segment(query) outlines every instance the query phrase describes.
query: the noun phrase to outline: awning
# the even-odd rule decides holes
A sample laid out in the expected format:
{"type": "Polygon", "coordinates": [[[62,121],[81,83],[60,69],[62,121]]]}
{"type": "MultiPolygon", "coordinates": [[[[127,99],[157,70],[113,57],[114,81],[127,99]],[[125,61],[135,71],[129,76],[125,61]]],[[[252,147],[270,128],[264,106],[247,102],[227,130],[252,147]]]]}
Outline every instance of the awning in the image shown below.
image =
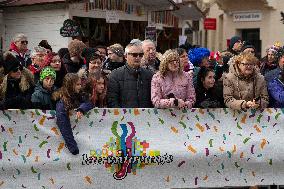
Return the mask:
{"type": "Polygon", "coordinates": [[[65,0],[5,0],[3,1],[4,0],[0,1],[0,7],[7,6],[17,6],[28,5],[39,4],[48,3],[61,2],[65,2],[65,0]]]}
{"type": "Polygon", "coordinates": [[[225,11],[241,11],[250,10],[263,9],[264,7],[270,9],[275,9],[275,6],[271,0],[239,0],[236,2],[237,1],[227,0],[216,0],[216,2],[221,9],[225,11]]]}
{"type": "Polygon", "coordinates": [[[173,11],[173,14],[178,17],[182,19],[183,20],[200,20],[200,18],[204,17],[203,13],[202,12],[199,8],[195,3],[180,3],[182,4],[177,4],[178,8],[178,10],[173,11]]]}
{"type": "MultiPolygon", "coordinates": [[[[134,1],[137,2],[142,5],[146,7],[144,8],[147,8],[147,10],[158,11],[169,10],[173,10],[177,9],[177,7],[176,3],[172,0],[138,0],[134,1]]],[[[133,4],[133,0],[123,0],[126,2],[132,2],[133,4]]]]}

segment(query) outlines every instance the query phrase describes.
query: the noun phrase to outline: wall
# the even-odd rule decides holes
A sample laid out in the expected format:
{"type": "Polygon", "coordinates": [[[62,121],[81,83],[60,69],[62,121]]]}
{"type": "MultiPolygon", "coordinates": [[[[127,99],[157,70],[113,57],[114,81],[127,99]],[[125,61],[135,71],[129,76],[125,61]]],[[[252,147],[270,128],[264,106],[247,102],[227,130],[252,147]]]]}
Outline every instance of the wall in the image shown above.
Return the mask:
{"type": "Polygon", "coordinates": [[[5,38],[4,45],[4,49],[8,50],[11,41],[13,37],[16,33],[25,33],[28,37],[29,42],[28,46],[29,50],[38,45],[41,40],[46,39],[52,47],[54,51],[58,51],[59,49],[68,45],[68,38],[63,38],[60,34],[60,29],[63,25],[64,20],[68,18],[68,12],[65,4],[52,4],[48,5],[43,5],[29,6],[8,8],[4,10],[5,38]]]}

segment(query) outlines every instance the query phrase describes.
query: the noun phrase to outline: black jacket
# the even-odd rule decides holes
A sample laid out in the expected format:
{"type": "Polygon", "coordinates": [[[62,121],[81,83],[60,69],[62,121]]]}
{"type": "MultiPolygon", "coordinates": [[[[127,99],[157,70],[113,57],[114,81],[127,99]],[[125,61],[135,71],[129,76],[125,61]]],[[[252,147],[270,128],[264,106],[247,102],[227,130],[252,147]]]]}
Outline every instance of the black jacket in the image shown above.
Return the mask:
{"type": "Polygon", "coordinates": [[[107,97],[108,107],[111,108],[149,108],[153,107],[151,100],[151,81],[153,74],[152,72],[143,68],[139,68],[138,70],[135,70],[128,65],[119,68],[113,71],[110,75],[108,86],[107,97]]]}
{"type": "Polygon", "coordinates": [[[197,108],[223,108],[226,106],[224,105],[223,92],[222,85],[217,84],[212,88],[208,90],[204,88],[202,84],[200,85],[199,83],[198,87],[195,88],[196,96],[196,102],[194,107],[197,108]]]}
{"type": "Polygon", "coordinates": [[[84,66],[84,61],[82,58],[79,63],[74,63],[71,59],[69,53],[67,55],[66,53],[62,60],[63,61],[63,65],[64,65],[67,72],[68,73],[77,73],[80,69],[81,68],[84,66]]]}
{"type": "Polygon", "coordinates": [[[53,87],[52,91],[49,91],[43,88],[42,84],[39,82],[38,82],[35,88],[34,92],[31,97],[32,105],[33,103],[33,108],[38,109],[47,110],[51,110],[55,109],[55,102],[52,101],[51,96],[53,91],[55,91],[55,87],[53,87]]]}

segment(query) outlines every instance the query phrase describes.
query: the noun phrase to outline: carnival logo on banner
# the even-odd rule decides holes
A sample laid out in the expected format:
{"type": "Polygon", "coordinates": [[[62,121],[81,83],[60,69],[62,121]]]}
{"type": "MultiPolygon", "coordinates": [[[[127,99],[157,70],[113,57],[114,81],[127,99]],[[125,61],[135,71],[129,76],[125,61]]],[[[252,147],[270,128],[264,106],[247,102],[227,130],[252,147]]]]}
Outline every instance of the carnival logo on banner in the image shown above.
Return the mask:
{"type": "Polygon", "coordinates": [[[82,165],[88,165],[93,164],[104,165],[113,175],[114,179],[118,180],[122,180],[130,173],[136,175],[138,169],[143,169],[147,166],[170,164],[173,160],[173,156],[166,153],[162,157],[159,150],[150,150],[150,144],[145,140],[139,140],[136,136],[136,132],[134,124],[131,122],[123,123],[119,124],[116,120],[111,127],[111,131],[115,137],[110,137],[109,141],[104,144],[101,149],[90,150],[90,156],[83,154],[83,158],[82,165]],[[122,134],[118,135],[120,128],[122,130],[122,134]]]}

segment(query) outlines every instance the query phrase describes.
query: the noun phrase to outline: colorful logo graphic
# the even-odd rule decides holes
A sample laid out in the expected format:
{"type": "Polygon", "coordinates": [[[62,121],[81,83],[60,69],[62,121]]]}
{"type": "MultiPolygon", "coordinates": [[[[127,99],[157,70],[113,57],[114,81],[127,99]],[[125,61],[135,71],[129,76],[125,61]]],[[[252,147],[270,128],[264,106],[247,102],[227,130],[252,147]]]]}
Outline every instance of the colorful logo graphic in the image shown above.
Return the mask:
{"type": "Polygon", "coordinates": [[[160,151],[156,150],[149,150],[150,144],[145,140],[141,141],[135,136],[136,132],[134,124],[130,122],[119,124],[116,120],[112,126],[111,131],[115,137],[110,137],[109,141],[103,145],[102,149],[92,150],[90,152],[90,157],[86,162],[97,164],[103,164],[113,175],[116,180],[121,180],[125,178],[127,174],[131,173],[136,176],[136,170],[145,168],[145,166],[154,165],[162,165],[166,163],[171,163],[173,160],[173,156],[166,154],[160,157],[160,151]],[[119,130],[120,128],[123,134],[119,135],[119,130]]]}

